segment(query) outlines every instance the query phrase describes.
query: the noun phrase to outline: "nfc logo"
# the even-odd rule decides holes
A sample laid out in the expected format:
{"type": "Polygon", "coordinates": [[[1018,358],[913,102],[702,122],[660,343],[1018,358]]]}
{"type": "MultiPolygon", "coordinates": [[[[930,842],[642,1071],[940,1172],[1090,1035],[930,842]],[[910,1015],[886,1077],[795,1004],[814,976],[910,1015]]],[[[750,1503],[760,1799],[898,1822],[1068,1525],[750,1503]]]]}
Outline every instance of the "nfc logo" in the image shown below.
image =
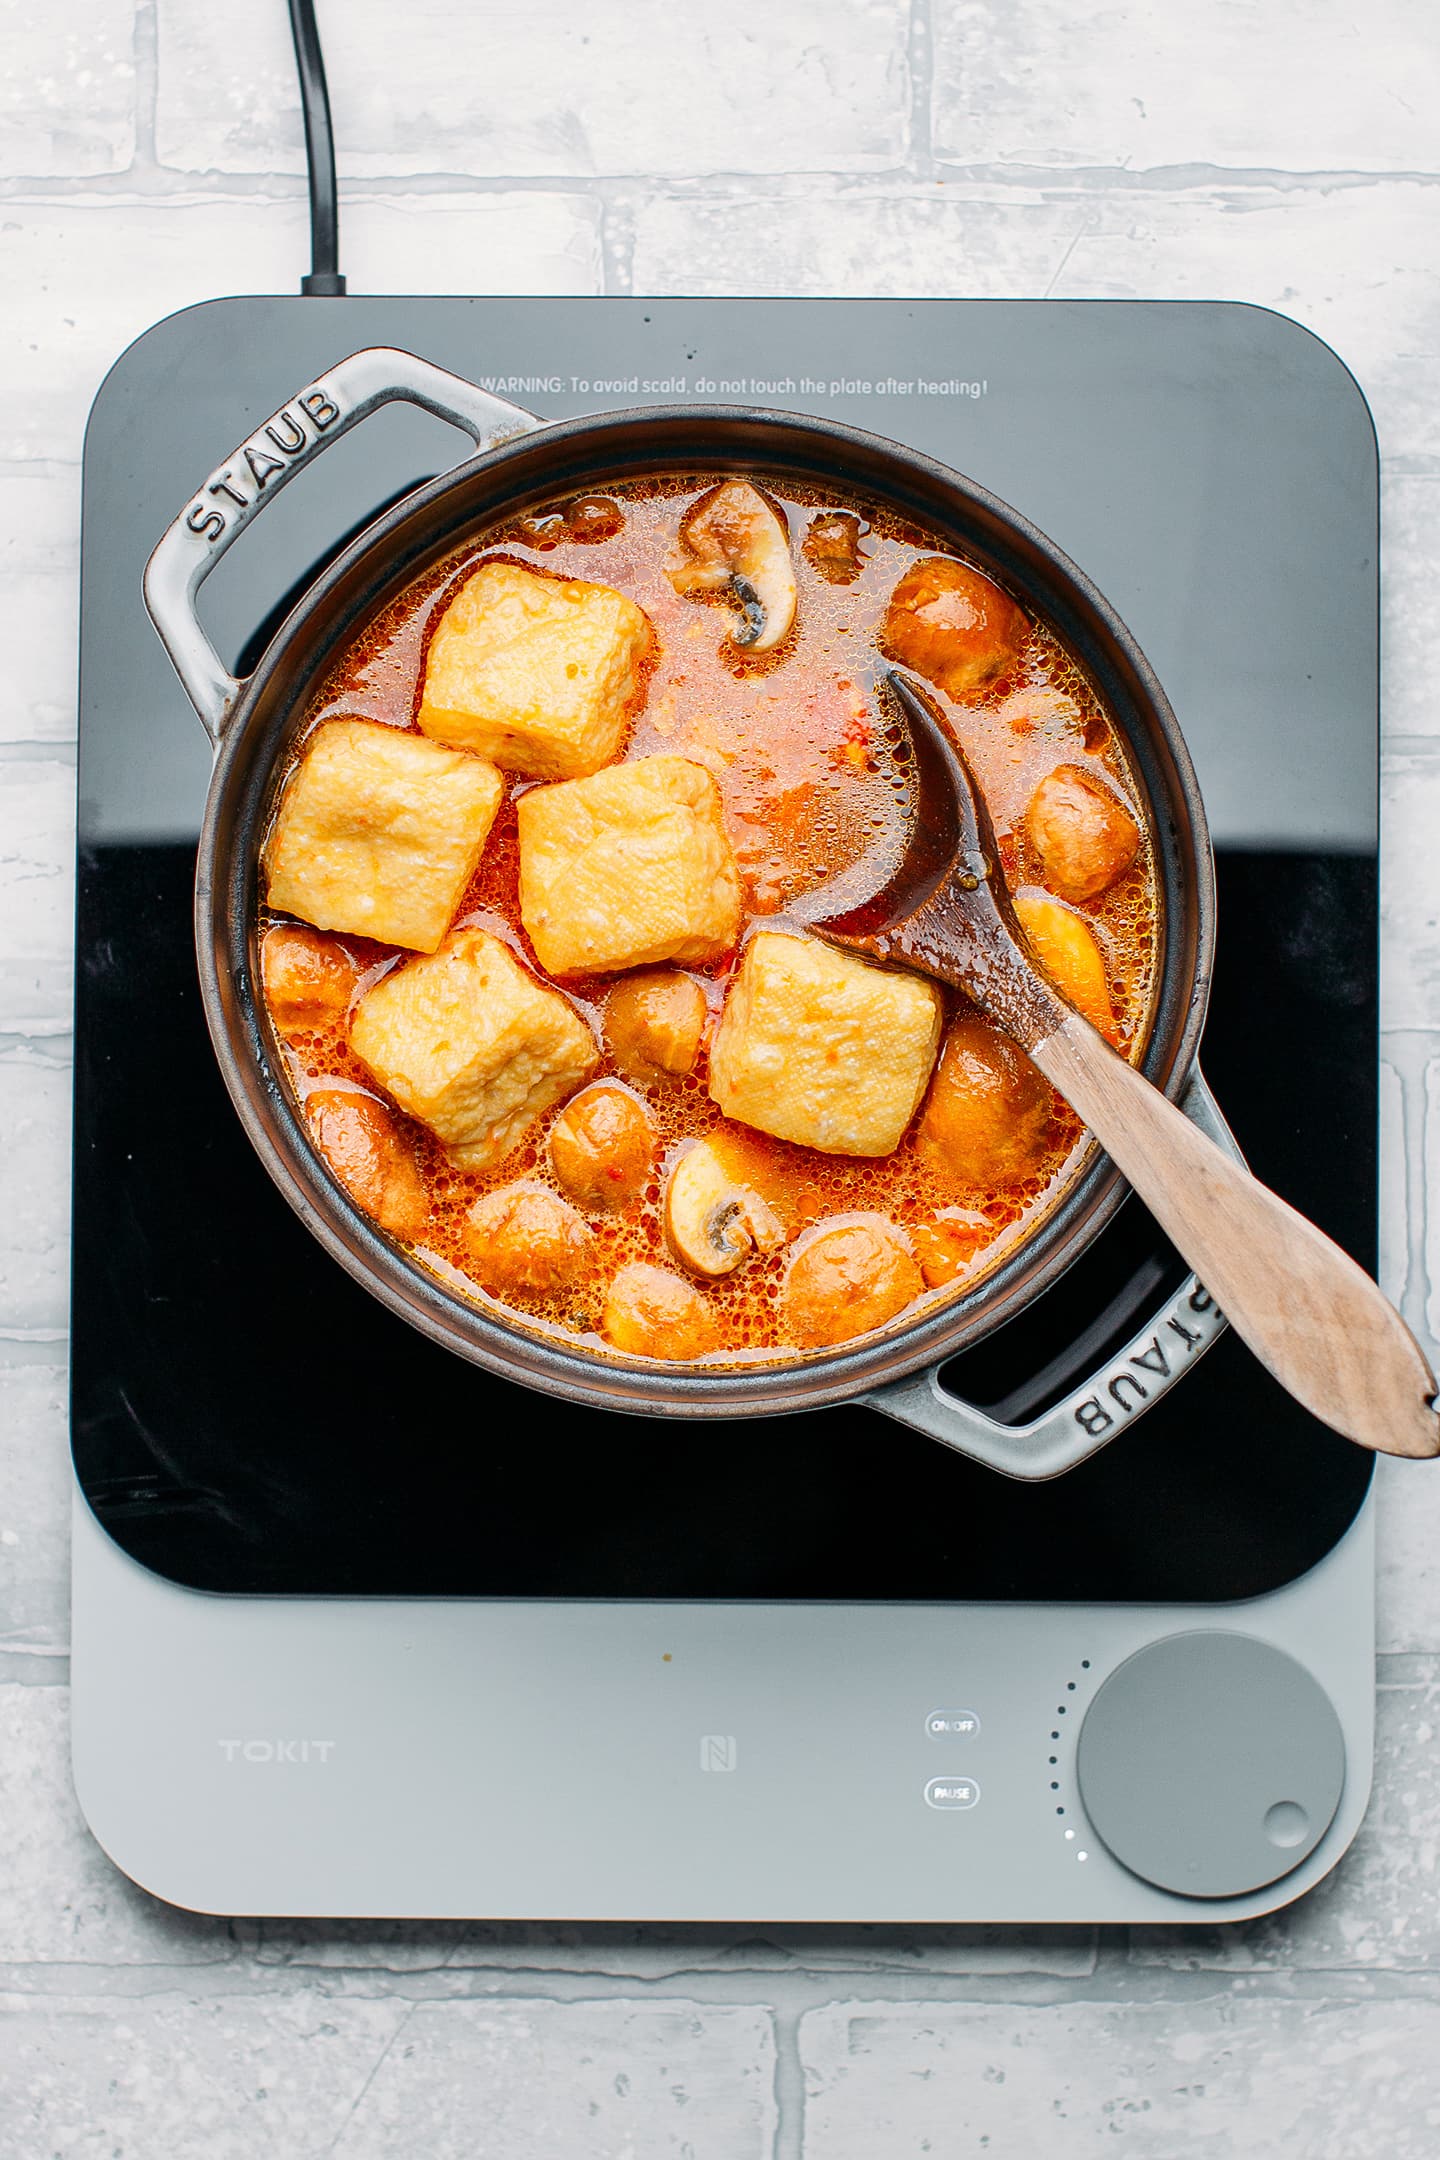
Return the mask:
{"type": "Polygon", "coordinates": [[[703,1772],[724,1773],[735,1772],[737,1765],[737,1745],[735,1735],[709,1734],[700,1737],[700,1766],[703,1772]]]}

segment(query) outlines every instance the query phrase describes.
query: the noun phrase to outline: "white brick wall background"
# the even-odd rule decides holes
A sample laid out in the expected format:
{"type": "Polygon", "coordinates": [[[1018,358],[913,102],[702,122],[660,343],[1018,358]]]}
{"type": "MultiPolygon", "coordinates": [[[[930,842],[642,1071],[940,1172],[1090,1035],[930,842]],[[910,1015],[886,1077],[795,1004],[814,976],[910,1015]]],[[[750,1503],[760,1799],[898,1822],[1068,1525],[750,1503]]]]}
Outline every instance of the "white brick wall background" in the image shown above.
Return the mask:
{"type": "MultiPolygon", "coordinates": [[[[1389,1467],[1383,1481],[1380,1767],[1368,1825],[1340,1871],[1298,1908],[1248,1927],[1157,1933],[321,1925],[197,1919],[162,1908],[115,1873],[79,1823],[66,1772],[66,1210],[78,461],[87,404],[113,356],[160,313],[230,289],[293,290],[306,263],[299,120],[283,0],[0,0],[0,1135],[0,1993],[0,2152],[22,2158],[465,2160],[905,2160],[908,2155],[1081,2156],[1432,2160],[1440,2141],[1440,1475],[1389,1467]]],[[[505,6],[494,0],[321,0],[346,197],[343,251],[353,290],[1220,296],[1278,306],[1334,343],[1373,400],[1385,467],[1385,1246],[1387,1282],[1417,1326],[1440,1335],[1440,1177],[1440,218],[1440,34],[1431,0],[800,0],[505,6]]]]}

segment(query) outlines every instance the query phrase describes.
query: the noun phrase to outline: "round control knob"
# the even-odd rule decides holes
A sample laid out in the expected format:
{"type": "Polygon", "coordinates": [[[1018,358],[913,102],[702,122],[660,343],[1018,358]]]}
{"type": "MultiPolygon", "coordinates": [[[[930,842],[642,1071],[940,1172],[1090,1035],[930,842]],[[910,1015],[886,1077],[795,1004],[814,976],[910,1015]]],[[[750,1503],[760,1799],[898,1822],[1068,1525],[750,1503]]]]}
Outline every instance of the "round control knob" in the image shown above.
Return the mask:
{"type": "Polygon", "coordinates": [[[1232,1632],[1206,1631],[1175,1635],[1143,1648],[1118,1668],[1098,1690],[1083,1722],[1077,1753],[1078,1784],[1086,1812],[1105,1847],[1130,1871],[1162,1889],[1198,1897],[1229,1897],[1260,1889],[1295,1869],[1314,1848],[1334,1818],[1344,1784],[1344,1743],[1339,1721],[1327,1695],[1300,1663],[1262,1641],[1232,1632]]]}

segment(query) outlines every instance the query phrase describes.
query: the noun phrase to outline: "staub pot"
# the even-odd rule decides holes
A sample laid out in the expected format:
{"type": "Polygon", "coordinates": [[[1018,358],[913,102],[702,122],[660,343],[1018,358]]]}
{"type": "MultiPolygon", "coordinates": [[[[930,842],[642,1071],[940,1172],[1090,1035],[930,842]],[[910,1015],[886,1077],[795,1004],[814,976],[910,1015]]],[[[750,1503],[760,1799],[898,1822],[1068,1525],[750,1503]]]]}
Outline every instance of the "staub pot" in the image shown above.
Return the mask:
{"type": "Polygon", "coordinates": [[[1029,1426],[1001,1426],[940,1387],[938,1365],[1015,1314],[1077,1260],[1118,1205],[1126,1189],[1107,1158],[1095,1148],[1065,1197],[972,1292],[860,1343],[763,1367],[673,1369],[572,1347],[508,1323],[499,1311],[456,1293],[380,1234],[331,1177],[298,1123],[258,994],[254,938],[259,850],[279,773],[308,701],[344,641],[419,575],[495,520],[558,495],[604,488],[653,471],[731,472],[855,491],[947,540],[1051,622],[1088,673],[1126,740],[1148,797],[1164,911],[1162,965],[1144,1072],[1212,1132],[1225,1132],[1194,1066],[1211,969],[1214,927],[1212,866],[1205,818],[1192,766],[1163,690],[1125,626],[1083,573],[1025,518],[962,475],[894,442],[816,418],[741,407],[664,406],[549,424],[410,354],[377,348],[352,355],[304,386],[199,486],[156,548],[144,579],[148,609],[216,750],[197,863],[194,927],[207,1024],[235,1107],[267,1171],[327,1252],[381,1301],[429,1337],[476,1364],[573,1402],[649,1415],[723,1418],[806,1410],[857,1397],[1016,1477],[1050,1477],[1092,1452],[1185,1370],[1224,1324],[1193,1280],[1148,1315],[1133,1341],[1029,1426]],[[410,400],[469,433],[476,454],[387,510],[312,583],[244,682],[227,674],[199,625],[194,596],[216,561],[283,487],[333,441],[392,399],[410,400]]]}

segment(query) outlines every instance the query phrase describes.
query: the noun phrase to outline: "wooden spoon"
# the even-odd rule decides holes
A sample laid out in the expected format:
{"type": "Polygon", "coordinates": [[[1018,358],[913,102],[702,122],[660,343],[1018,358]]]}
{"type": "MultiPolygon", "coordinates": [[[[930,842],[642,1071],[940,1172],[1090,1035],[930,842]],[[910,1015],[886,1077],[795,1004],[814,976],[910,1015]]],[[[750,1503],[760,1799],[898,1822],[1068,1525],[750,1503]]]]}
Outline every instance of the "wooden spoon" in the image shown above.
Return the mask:
{"type": "MultiPolygon", "coordinates": [[[[965,758],[910,683],[893,672],[888,685],[908,727],[897,756],[910,781],[910,823],[904,850],[883,886],[859,904],[810,921],[810,928],[835,943],[885,961],[900,962],[960,988],[1025,1051],[1089,1127],[1253,1352],[1289,1393],[1323,1422],[1372,1450],[1416,1458],[1440,1455],[1435,1377],[1408,1327],[1362,1268],[1323,1233],[1224,1153],[1062,999],[1036,969],[1005,889],[989,815],[965,758]]],[[[838,883],[832,899],[849,899],[838,883]]]]}

